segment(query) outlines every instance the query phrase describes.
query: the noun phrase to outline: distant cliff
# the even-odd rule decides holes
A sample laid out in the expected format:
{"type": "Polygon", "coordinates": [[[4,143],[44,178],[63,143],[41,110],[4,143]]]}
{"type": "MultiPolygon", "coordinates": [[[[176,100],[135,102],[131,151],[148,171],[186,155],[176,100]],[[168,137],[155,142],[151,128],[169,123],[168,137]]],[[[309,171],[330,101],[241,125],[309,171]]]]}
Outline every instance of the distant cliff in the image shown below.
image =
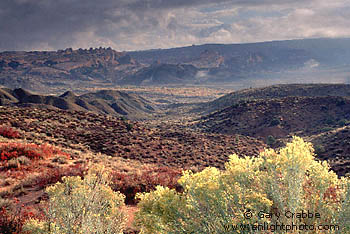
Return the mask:
{"type": "Polygon", "coordinates": [[[249,82],[254,83],[255,78],[266,80],[273,78],[278,79],[279,83],[287,82],[287,78],[295,82],[295,78],[299,75],[299,83],[310,83],[310,77],[313,78],[312,82],[321,82],[323,78],[328,82],[340,77],[337,81],[349,81],[350,49],[350,39],[307,39],[299,40],[227,45],[221,44],[210,44],[177,48],[141,51],[118,52],[110,48],[84,49],[74,50],[70,48],[56,51],[8,52],[0,52],[0,85],[10,88],[23,88],[33,91],[45,91],[49,93],[58,93],[68,90],[77,89],[82,90],[94,87],[111,87],[117,85],[135,85],[218,84],[234,82],[249,82]]]}

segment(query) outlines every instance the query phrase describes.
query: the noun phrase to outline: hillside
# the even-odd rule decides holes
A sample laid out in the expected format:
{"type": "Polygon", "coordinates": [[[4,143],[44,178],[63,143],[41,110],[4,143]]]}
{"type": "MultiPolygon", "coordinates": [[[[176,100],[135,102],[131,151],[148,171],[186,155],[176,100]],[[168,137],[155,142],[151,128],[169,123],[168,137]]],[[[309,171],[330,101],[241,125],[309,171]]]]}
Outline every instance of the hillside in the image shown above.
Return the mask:
{"type": "Polygon", "coordinates": [[[307,139],[314,144],[316,152],[319,158],[323,160],[328,160],[333,167],[336,172],[337,170],[338,175],[342,176],[349,172],[350,168],[350,146],[349,142],[350,136],[350,127],[347,123],[347,126],[336,128],[327,132],[313,136],[307,139]]]}
{"type": "Polygon", "coordinates": [[[0,104],[3,105],[28,106],[47,108],[51,109],[56,108],[64,110],[77,111],[91,111],[97,113],[121,116],[124,116],[128,118],[147,118],[148,116],[156,111],[152,103],[148,101],[136,94],[129,94],[125,92],[113,90],[101,90],[97,92],[84,94],[79,96],[70,91],[68,91],[59,96],[49,96],[33,94],[30,92],[20,88],[15,90],[7,89],[0,89],[0,104]]]}
{"type": "MultiPolygon", "coordinates": [[[[271,147],[278,148],[282,146],[290,140],[291,136],[296,135],[300,136],[313,143],[318,158],[329,161],[332,168],[339,175],[344,175],[349,172],[350,168],[349,147],[348,147],[350,116],[350,99],[346,97],[326,96],[327,92],[323,92],[323,97],[312,96],[318,94],[310,92],[310,97],[294,96],[275,98],[254,99],[242,101],[220,110],[201,117],[192,122],[193,126],[205,132],[230,135],[235,134],[240,134],[253,137],[269,143],[271,147]],[[269,140],[273,136],[274,141],[269,140]]],[[[347,95],[346,91],[339,89],[339,95],[347,95]]],[[[330,95],[333,90],[328,90],[330,95]]]]}
{"type": "MultiPolygon", "coordinates": [[[[292,135],[297,135],[314,144],[318,160],[327,160],[339,177],[350,173],[349,147],[350,115],[349,85],[318,84],[296,85],[279,85],[257,89],[248,89],[227,94],[213,101],[203,103],[199,105],[194,102],[190,107],[178,104],[185,111],[181,112],[175,105],[162,105],[162,108],[137,94],[149,95],[160,103],[160,98],[175,104],[178,100],[202,100],[203,97],[211,95],[211,99],[228,92],[228,90],[190,89],[151,87],[126,88],[122,91],[110,90],[101,90],[78,95],[70,91],[58,96],[34,94],[24,89],[0,89],[0,149],[4,156],[0,164],[0,200],[6,204],[10,199],[17,198],[20,204],[37,212],[39,208],[39,202],[48,200],[44,188],[60,180],[62,176],[83,175],[87,169],[88,163],[101,164],[112,169],[111,186],[115,191],[121,191],[126,197],[127,206],[122,208],[132,215],[135,211],[135,193],[140,192],[151,191],[160,184],[183,192],[177,181],[183,169],[190,169],[196,172],[210,166],[222,169],[232,153],[241,156],[257,156],[268,145],[277,149],[290,140],[292,135]],[[20,155],[17,161],[6,159],[11,154],[20,155]],[[277,141],[273,144],[267,140],[272,135],[277,141]],[[48,156],[36,159],[37,153],[43,153],[48,156]],[[143,116],[137,121],[128,120],[137,116],[143,116]]],[[[129,219],[129,228],[133,228],[129,219]]]]}
{"type": "Polygon", "coordinates": [[[247,101],[260,99],[265,100],[278,98],[291,97],[325,97],[329,96],[350,97],[350,84],[277,84],[279,85],[265,86],[267,87],[245,89],[230,93],[223,96],[210,102],[205,103],[194,106],[192,112],[207,113],[220,110],[225,108],[239,103],[247,101]]]}
{"type": "Polygon", "coordinates": [[[297,134],[301,136],[305,136],[317,134],[327,129],[343,125],[350,120],[350,100],[342,97],[287,97],[285,98],[279,98],[264,100],[256,100],[239,103],[200,118],[196,126],[204,129],[208,132],[231,134],[242,134],[250,136],[266,138],[269,134],[277,137],[284,137],[291,134],[297,134]]]}
{"type": "Polygon", "coordinates": [[[160,165],[169,166],[180,168],[202,168],[209,165],[223,168],[224,162],[228,160],[228,155],[235,153],[239,155],[257,155],[261,149],[265,146],[262,142],[253,138],[239,135],[228,136],[215,134],[209,134],[191,131],[178,127],[164,124],[159,127],[150,128],[140,122],[134,122],[128,121],[115,117],[87,112],[55,110],[4,106],[0,108],[0,123],[15,127],[23,132],[24,138],[30,141],[42,141],[61,146],[81,150],[88,149],[95,153],[103,153],[110,156],[136,160],[145,163],[155,163],[160,165]]]}

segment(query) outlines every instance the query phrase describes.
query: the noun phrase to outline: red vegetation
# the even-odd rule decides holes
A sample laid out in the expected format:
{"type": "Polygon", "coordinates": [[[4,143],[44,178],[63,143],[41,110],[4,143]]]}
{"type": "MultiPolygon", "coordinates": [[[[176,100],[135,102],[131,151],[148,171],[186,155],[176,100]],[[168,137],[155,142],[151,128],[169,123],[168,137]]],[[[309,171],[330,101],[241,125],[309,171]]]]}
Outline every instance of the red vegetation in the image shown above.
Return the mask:
{"type": "Polygon", "coordinates": [[[17,143],[0,143],[0,171],[5,177],[10,178],[17,180],[21,180],[25,178],[34,173],[39,173],[43,174],[43,181],[47,180],[50,181],[57,175],[52,171],[56,170],[55,166],[51,166],[45,160],[55,156],[70,158],[70,155],[52,146],[44,144],[42,145],[31,144],[17,143]]]}
{"type": "Polygon", "coordinates": [[[0,126],[0,135],[4,137],[12,139],[16,138],[20,138],[21,137],[20,133],[11,127],[7,126],[0,126]]]}
{"type": "Polygon", "coordinates": [[[324,196],[324,200],[327,199],[331,200],[332,202],[336,203],[340,202],[340,199],[338,195],[338,190],[340,189],[339,186],[331,186],[325,191],[324,196]]]}
{"type": "Polygon", "coordinates": [[[62,177],[67,176],[78,176],[83,177],[87,171],[87,168],[85,164],[81,164],[77,163],[79,164],[72,165],[67,168],[57,168],[49,170],[47,170],[41,174],[41,176],[35,180],[34,184],[30,185],[33,186],[37,186],[41,189],[58,182],[62,182],[62,177]]]}
{"type": "MultiPolygon", "coordinates": [[[[0,234],[24,233],[22,229],[25,222],[30,218],[34,218],[44,220],[45,218],[43,211],[40,207],[46,207],[40,203],[39,207],[31,202],[29,203],[21,203],[18,198],[14,197],[13,200],[13,209],[7,209],[4,207],[0,207],[0,234]]],[[[85,172],[87,171],[87,167],[83,164],[76,164],[70,166],[66,168],[47,168],[45,169],[41,168],[42,174],[30,184],[25,184],[25,188],[29,187],[38,190],[42,189],[50,185],[60,182],[63,176],[84,176],[85,172]]],[[[10,171],[12,177],[19,178],[24,176],[21,174],[28,174],[21,170],[16,171],[10,171]]],[[[40,200],[46,198],[45,194],[37,198],[40,200]]]]}
{"type": "Polygon", "coordinates": [[[69,155],[54,147],[46,144],[40,145],[33,144],[13,143],[0,143],[0,162],[5,162],[13,158],[17,158],[20,156],[24,156],[28,158],[28,159],[35,160],[49,158],[57,154],[66,156],[68,157],[69,155]]]}
{"type": "Polygon", "coordinates": [[[3,207],[0,211],[0,233],[5,234],[21,233],[22,231],[22,227],[24,223],[24,220],[20,218],[20,217],[13,214],[7,210],[3,207]]]}
{"type": "Polygon", "coordinates": [[[20,201],[16,198],[14,198],[13,201],[15,208],[13,209],[7,209],[4,207],[0,207],[0,233],[3,234],[15,234],[24,233],[22,229],[23,229],[23,226],[28,219],[33,218],[39,219],[43,219],[44,215],[40,212],[33,212],[31,208],[27,207],[24,207],[24,204],[20,204],[20,201]]]}
{"type": "Polygon", "coordinates": [[[135,199],[136,193],[143,192],[148,192],[155,189],[156,185],[161,185],[165,187],[180,189],[180,185],[178,185],[177,181],[182,174],[182,170],[176,168],[164,167],[158,168],[153,168],[141,171],[140,173],[130,174],[119,172],[112,172],[112,183],[111,187],[115,190],[119,191],[125,195],[126,197],[125,203],[130,205],[138,202],[135,199]]]}

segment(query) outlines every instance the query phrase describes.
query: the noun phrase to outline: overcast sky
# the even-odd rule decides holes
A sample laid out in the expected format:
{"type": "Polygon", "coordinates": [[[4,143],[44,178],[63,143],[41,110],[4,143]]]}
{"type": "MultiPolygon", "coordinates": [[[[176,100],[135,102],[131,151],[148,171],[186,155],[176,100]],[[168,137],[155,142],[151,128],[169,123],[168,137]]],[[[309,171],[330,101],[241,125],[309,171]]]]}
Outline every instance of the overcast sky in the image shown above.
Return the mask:
{"type": "Polygon", "coordinates": [[[0,0],[0,51],[9,50],[54,50],[68,48],[111,47],[119,51],[174,47],[208,43],[239,43],[317,37],[350,37],[350,0],[203,0],[0,0]]]}

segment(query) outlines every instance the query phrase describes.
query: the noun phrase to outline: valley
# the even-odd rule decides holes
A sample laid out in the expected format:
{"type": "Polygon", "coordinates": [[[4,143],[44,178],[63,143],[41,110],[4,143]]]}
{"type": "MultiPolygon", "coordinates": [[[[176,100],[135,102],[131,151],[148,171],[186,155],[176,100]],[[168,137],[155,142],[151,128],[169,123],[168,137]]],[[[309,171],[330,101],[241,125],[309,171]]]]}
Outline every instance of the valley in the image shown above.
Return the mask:
{"type": "Polygon", "coordinates": [[[340,176],[348,175],[350,171],[349,147],[350,121],[350,85],[340,84],[294,84],[292,85],[277,85],[260,88],[239,90],[234,92],[230,89],[207,87],[129,87],[111,90],[87,90],[85,94],[77,95],[71,92],[56,96],[37,95],[22,89],[1,89],[0,123],[0,151],[9,157],[2,159],[0,170],[0,192],[2,204],[10,204],[11,199],[16,198],[33,213],[37,214],[41,202],[47,199],[43,189],[49,185],[59,181],[64,175],[83,175],[91,163],[104,165],[113,170],[112,187],[126,195],[127,211],[136,203],[135,193],[152,191],[158,185],[179,189],[177,181],[183,170],[200,171],[209,166],[223,169],[231,154],[254,157],[258,155],[268,146],[277,150],[291,140],[292,136],[300,136],[314,145],[316,156],[319,160],[327,160],[334,171],[340,176]],[[11,152],[19,152],[22,161],[15,162],[15,158],[11,158],[11,152]],[[40,158],[30,158],[27,152],[39,152],[40,158]],[[117,104],[125,109],[116,109],[117,104]],[[110,109],[114,112],[105,112],[110,109]]]}
{"type": "Polygon", "coordinates": [[[214,1],[182,0],[57,0],[0,0],[0,234],[239,234],[243,233],[280,234],[350,234],[350,17],[350,1],[342,0],[283,1],[225,0],[214,1]]]}
{"type": "MultiPolygon", "coordinates": [[[[338,177],[350,175],[350,86],[346,81],[347,67],[323,57],[321,51],[307,50],[308,41],[299,44],[295,41],[244,45],[208,45],[159,50],[132,52],[117,52],[110,48],[82,49],[74,50],[70,49],[47,52],[1,52],[0,57],[0,144],[0,206],[16,207],[11,200],[16,199],[36,215],[40,215],[41,206],[48,198],[43,189],[61,180],[63,176],[84,175],[91,165],[100,164],[112,170],[111,187],[126,196],[126,210],[135,211],[136,193],[153,191],[158,184],[183,192],[177,181],[184,170],[199,172],[208,167],[215,167],[222,171],[233,153],[241,157],[256,157],[267,148],[278,150],[292,140],[292,136],[299,136],[314,145],[316,160],[326,160],[338,177]],[[306,79],[293,83],[286,74],[319,74],[324,71],[339,71],[332,82],[324,82],[323,77],[317,83],[306,79]],[[314,70],[305,67],[317,64],[322,67],[314,70]],[[278,84],[272,79],[280,75],[278,84]],[[265,77],[261,83],[257,82],[258,77],[265,77]]],[[[324,41],[315,40],[323,45],[324,41]]]]}

